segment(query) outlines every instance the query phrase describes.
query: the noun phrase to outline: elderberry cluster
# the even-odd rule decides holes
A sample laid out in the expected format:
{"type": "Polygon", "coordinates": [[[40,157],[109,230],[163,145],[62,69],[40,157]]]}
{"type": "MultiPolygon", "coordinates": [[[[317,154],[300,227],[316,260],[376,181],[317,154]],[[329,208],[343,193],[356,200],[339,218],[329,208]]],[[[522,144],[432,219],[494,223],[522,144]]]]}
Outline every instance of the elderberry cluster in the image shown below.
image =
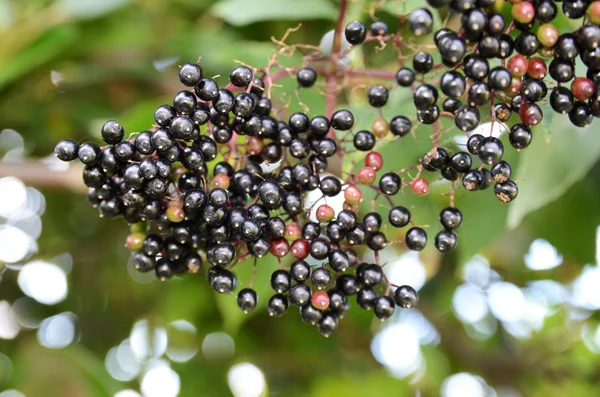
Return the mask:
{"type": "MultiPolygon", "coordinates": [[[[417,50],[412,56],[412,66],[403,66],[395,73],[398,86],[412,88],[417,121],[422,124],[439,126],[440,116],[452,119],[459,130],[469,133],[477,129],[482,121],[482,110],[490,106],[490,122],[508,123],[515,112],[519,120],[510,127],[508,135],[510,144],[518,151],[529,146],[533,137],[531,128],[543,120],[541,105],[550,89],[549,107],[556,113],[567,114],[572,124],[578,127],[588,127],[594,117],[600,117],[600,1],[564,0],[509,1],[511,17],[507,22],[502,14],[504,3],[493,0],[426,0],[430,7],[460,14],[460,29],[443,28],[433,31],[434,17],[428,8],[418,8],[406,16],[407,27],[416,37],[432,33],[435,46],[441,57],[441,63],[435,65],[432,53],[417,50]],[[579,28],[560,34],[554,20],[558,14],[558,4],[562,4],[563,15],[571,19],[586,17],[579,28]],[[587,67],[586,76],[576,76],[575,64],[578,59],[587,67]],[[441,110],[438,103],[443,95],[441,110]]],[[[472,132],[466,145],[467,151],[452,154],[437,145],[422,157],[421,166],[429,172],[439,171],[443,178],[450,181],[460,180],[466,191],[485,190],[494,183],[494,193],[501,202],[508,203],[516,198],[519,189],[511,178],[511,166],[503,160],[504,144],[490,132],[490,136],[472,132]],[[472,156],[477,156],[482,165],[474,165],[472,156]]],[[[389,27],[381,21],[372,22],[369,31],[363,23],[354,21],[345,26],[345,38],[354,45],[373,40],[382,42],[399,37],[388,35],[389,27]]],[[[389,131],[401,138],[414,131],[413,122],[405,115],[398,115],[389,122],[389,131]]],[[[373,85],[368,92],[368,102],[378,109],[387,103],[390,91],[382,85],[373,85]]],[[[446,228],[436,238],[436,246],[442,253],[455,247],[456,237],[446,228]]],[[[428,187],[423,179],[416,179],[412,185],[415,194],[428,187]]],[[[436,142],[440,139],[436,131],[436,142]]]]}
{"type": "MultiPolygon", "coordinates": [[[[331,118],[295,113],[284,123],[271,117],[271,101],[264,95],[264,84],[248,67],[238,66],[231,71],[229,88],[219,88],[215,80],[205,76],[198,64],[184,64],[179,71],[180,82],[194,90],[182,90],[174,96],[172,105],[165,104],[155,110],[153,128],[126,139],[123,126],[113,119],[105,123],[100,134],[107,145],[103,147],[91,142],[79,144],[72,140],[60,141],[55,148],[55,155],[62,161],[80,160],[84,164],[83,181],[88,187],[87,200],[98,209],[101,217],[112,218],[121,216],[133,227],[125,245],[134,252],[132,260],[136,269],[142,272],[154,271],[159,279],[164,281],[178,274],[199,272],[208,261],[207,279],[218,293],[230,293],[236,289],[238,280],[230,268],[249,257],[260,258],[270,254],[278,258],[290,256],[295,260],[288,270],[277,270],[270,278],[275,293],[267,302],[269,315],[280,316],[287,311],[290,303],[299,306],[303,320],[317,325],[321,334],[330,335],[337,326],[337,320],[349,307],[347,296],[358,294],[359,306],[373,310],[378,318],[388,318],[393,312],[395,303],[408,309],[418,302],[416,291],[407,285],[396,290],[395,301],[386,295],[378,295],[375,289],[385,277],[377,264],[359,264],[358,253],[349,246],[367,245],[374,250],[383,249],[388,241],[379,230],[382,220],[378,213],[370,213],[361,223],[356,211],[348,209],[336,214],[332,207],[322,204],[315,212],[320,223],[307,221],[304,204],[304,193],[318,189],[327,198],[342,193],[342,182],[337,177],[321,175],[327,168],[329,158],[338,152],[336,141],[327,136],[331,128],[344,131],[353,128],[354,120],[351,112],[339,109],[331,118]],[[261,165],[278,163],[289,155],[296,162],[273,172],[264,172],[261,165]],[[305,260],[309,255],[323,264],[311,267],[305,260]],[[200,133],[200,129],[208,123],[210,135],[200,133]],[[247,137],[242,145],[237,138],[242,135],[247,137]],[[356,275],[345,274],[352,267],[356,275]],[[229,159],[216,162],[219,155],[229,159]],[[343,239],[349,247],[339,247],[343,239]],[[208,165],[216,161],[210,173],[208,165]]],[[[239,290],[237,304],[245,312],[251,312],[257,305],[258,297],[252,287],[239,290]]],[[[345,194],[349,203],[360,204],[363,196],[359,189],[348,187],[345,194]]],[[[403,220],[394,215],[396,225],[407,224],[411,214],[401,206],[389,215],[403,213],[403,220]]],[[[297,78],[306,86],[306,78],[317,78],[300,71],[297,78]]],[[[388,194],[397,193],[400,187],[387,184],[388,194]]]]}
{"type": "MultiPolygon", "coordinates": [[[[514,149],[523,150],[532,142],[532,127],[544,118],[540,105],[550,89],[551,109],[565,115],[578,127],[588,127],[593,117],[600,117],[600,2],[562,1],[565,16],[577,19],[588,13],[585,22],[573,32],[559,33],[552,21],[557,15],[557,4],[550,0],[523,1],[511,3],[511,19],[506,21],[494,0],[426,0],[430,8],[448,8],[449,15],[460,14],[458,30],[445,27],[434,32],[434,17],[429,8],[418,8],[399,20],[417,37],[431,34],[442,61],[436,64],[430,51],[413,50],[411,66],[402,61],[390,84],[376,84],[367,89],[368,104],[378,109],[387,105],[391,89],[411,90],[416,113],[375,119],[370,130],[354,131],[354,114],[344,108],[325,116],[295,112],[285,119],[275,114],[269,93],[273,81],[267,70],[238,66],[232,70],[225,88],[203,73],[201,65],[189,62],[179,69],[179,79],[186,88],[174,95],[173,102],[156,108],[153,128],[126,136],[122,125],[111,119],[100,130],[106,146],[65,140],[58,143],[54,153],[62,161],[80,160],[84,164],[83,181],[88,188],[87,199],[105,218],[123,217],[133,230],[126,240],[136,270],[155,273],[161,281],[177,275],[205,271],[209,283],[219,293],[232,293],[239,287],[234,266],[260,266],[256,260],[272,254],[281,264],[269,280],[274,293],[266,302],[268,314],[281,317],[293,305],[298,306],[303,321],[317,326],[320,333],[329,337],[350,306],[349,297],[356,295],[357,305],[383,319],[391,317],[396,306],[407,309],[418,304],[418,293],[410,286],[392,284],[383,273],[378,253],[388,245],[388,229],[406,228],[402,244],[412,251],[422,251],[428,243],[428,232],[414,222],[410,209],[393,202],[407,185],[417,197],[429,194],[429,182],[420,176],[422,171],[437,173],[452,186],[450,204],[439,213],[440,230],[434,237],[434,247],[443,254],[456,249],[463,215],[454,205],[454,183],[466,191],[484,190],[494,185],[494,194],[503,204],[513,201],[519,193],[500,139],[477,129],[483,120],[505,124],[514,119],[507,138],[514,149]],[[417,178],[406,176],[407,169],[387,170],[376,144],[404,138],[421,126],[432,129],[432,148],[410,167],[418,172],[417,178]],[[451,130],[442,126],[440,118],[451,120],[456,129],[469,135],[465,150],[454,152],[439,145],[441,135],[451,130]],[[365,165],[342,180],[328,173],[332,156],[359,158],[365,165]],[[360,210],[365,186],[388,201],[387,214],[374,211],[374,200],[369,213],[360,210]],[[325,199],[343,195],[344,208],[336,211],[325,199]],[[306,194],[315,191],[326,203],[306,205],[306,194]],[[576,58],[587,66],[586,77],[575,75],[576,58]],[[361,260],[367,250],[375,251],[375,264],[361,260]]],[[[402,49],[402,34],[393,34],[383,21],[374,21],[368,30],[362,22],[352,21],[340,32],[352,46],[369,41],[390,42],[402,49]]],[[[311,89],[322,74],[337,78],[344,74],[309,62],[294,71],[299,89],[311,89]]],[[[256,309],[259,297],[253,287],[254,275],[248,285],[237,292],[237,305],[246,313],[256,309]]],[[[340,62],[336,53],[329,61],[340,62]]]]}

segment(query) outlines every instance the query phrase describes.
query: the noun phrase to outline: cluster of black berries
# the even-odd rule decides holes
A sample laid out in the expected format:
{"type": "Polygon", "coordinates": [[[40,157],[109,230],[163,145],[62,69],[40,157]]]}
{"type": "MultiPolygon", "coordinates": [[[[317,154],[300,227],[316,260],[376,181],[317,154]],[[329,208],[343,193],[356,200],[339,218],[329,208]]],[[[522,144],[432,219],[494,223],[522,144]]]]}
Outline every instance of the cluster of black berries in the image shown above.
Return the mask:
{"type": "MultiPolygon", "coordinates": [[[[588,127],[594,117],[600,117],[600,1],[567,0],[559,2],[548,0],[497,2],[493,0],[426,0],[431,8],[449,8],[450,13],[460,13],[460,29],[441,28],[433,33],[434,17],[427,8],[416,9],[406,16],[407,26],[416,37],[432,33],[435,46],[441,57],[441,63],[435,64],[431,52],[419,51],[412,54],[412,67],[404,65],[395,73],[398,86],[412,88],[417,122],[426,125],[436,125],[440,117],[452,119],[459,130],[470,133],[466,151],[452,154],[438,146],[439,133],[434,131],[435,146],[420,159],[423,169],[433,172],[438,171],[444,179],[451,181],[460,179],[466,191],[485,190],[494,183],[494,193],[501,202],[508,203],[516,198],[519,189],[511,178],[511,166],[503,159],[504,147],[501,141],[492,135],[493,123],[508,123],[515,112],[519,120],[510,127],[508,135],[510,143],[517,151],[528,147],[532,140],[531,127],[541,122],[544,117],[540,105],[550,91],[549,104],[555,112],[568,115],[572,124],[578,127],[588,127]],[[561,3],[564,15],[574,20],[587,16],[576,30],[560,34],[553,22],[558,13],[557,3],[561,3]],[[490,136],[473,132],[482,122],[482,109],[489,108],[490,136]],[[575,63],[578,58],[587,68],[586,76],[576,76],[575,63]],[[510,7],[511,17],[507,23],[502,13],[510,7]],[[472,156],[478,156],[482,165],[474,165],[472,156]],[[445,98],[439,108],[438,103],[442,94],[445,98]],[[563,85],[570,82],[570,89],[563,85]]],[[[345,27],[346,40],[355,45],[371,40],[398,42],[398,36],[388,35],[389,27],[381,21],[372,22],[369,31],[363,23],[354,20],[345,27]]],[[[401,138],[413,131],[413,122],[404,114],[390,120],[388,130],[401,138]]],[[[368,93],[368,103],[377,108],[384,106],[389,98],[388,88],[378,84],[371,87],[368,93]]],[[[448,227],[436,236],[436,246],[442,253],[456,246],[456,237],[448,227]]],[[[419,179],[412,182],[414,193],[419,194],[415,183],[427,190],[426,181],[419,179]]]]}
{"type": "MultiPolygon", "coordinates": [[[[363,194],[354,186],[344,190],[351,207],[336,214],[333,208],[325,204],[315,210],[320,223],[309,222],[304,203],[305,192],[318,189],[327,198],[342,193],[343,184],[337,177],[320,175],[327,169],[328,158],[339,152],[336,139],[331,137],[330,130],[350,130],[354,123],[353,113],[340,109],[329,119],[323,116],[309,117],[302,113],[294,113],[286,124],[271,117],[271,101],[263,95],[264,84],[248,67],[238,66],[231,71],[229,88],[219,88],[213,79],[205,76],[198,64],[184,64],[179,71],[180,82],[194,90],[183,90],[176,94],[171,105],[159,106],[154,114],[155,126],[128,139],[121,124],[113,120],[104,124],[101,134],[108,146],[64,140],[57,144],[54,154],[62,161],[80,160],[84,164],[83,179],[88,189],[87,200],[99,210],[100,216],[110,218],[121,216],[133,227],[125,245],[134,252],[132,260],[136,269],[143,272],[154,271],[161,281],[178,274],[200,271],[204,262],[208,262],[207,278],[218,293],[230,293],[236,289],[237,280],[230,268],[250,257],[261,258],[269,254],[281,259],[290,256],[295,260],[288,270],[279,270],[273,273],[271,283],[276,294],[267,301],[269,315],[280,316],[286,312],[290,303],[300,306],[303,320],[317,325],[321,333],[329,336],[337,325],[337,320],[349,307],[347,296],[358,294],[359,306],[373,310],[378,318],[388,318],[394,311],[394,300],[385,294],[378,295],[376,288],[385,276],[377,264],[359,264],[358,254],[352,247],[367,246],[374,250],[383,249],[388,241],[379,230],[382,220],[379,214],[371,213],[360,223],[357,209],[363,194]],[[264,171],[262,166],[276,164],[284,160],[287,165],[271,172],[264,171]],[[311,267],[305,260],[309,255],[322,263],[311,267]],[[199,132],[204,125],[208,125],[208,135],[199,132]],[[215,161],[220,154],[225,160],[215,161]]],[[[256,292],[250,287],[238,291],[237,304],[245,313],[254,310],[258,300],[256,292]]],[[[396,290],[395,303],[407,308],[417,304],[418,296],[412,287],[404,286],[396,290]]],[[[402,213],[403,220],[394,215],[396,226],[408,224],[409,211],[398,206],[389,215],[402,213]]],[[[388,184],[387,193],[396,194],[400,187],[388,184]]],[[[306,77],[299,71],[299,79],[306,77]]]]}
{"type": "MultiPolygon", "coordinates": [[[[378,319],[390,318],[396,306],[409,309],[419,302],[415,289],[390,283],[383,272],[378,252],[389,244],[385,231],[389,228],[406,228],[403,243],[409,250],[422,251],[428,243],[427,232],[413,221],[410,210],[393,202],[408,184],[417,197],[429,194],[429,182],[423,178],[400,178],[408,169],[384,171],[384,159],[375,146],[384,139],[406,136],[419,125],[431,125],[433,146],[411,169],[439,172],[442,179],[458,182],[467,191],[485,190],[493,184],[496,197],[505,204],[515,199],[518,193],[509,164],[503,160],[504,146],[497,137],[472,132],[480,125],[482,110],[489,109],[491,123],[506,123],[515,112],[520,120],[510,128],[508,139],[517,151],[526,148],[533,138],[530,127],[543,120],[539,103],[546,95],[546,59],[552,58],[548,70],[556,83],[549,98],[554,111],[567,114],[575,126],[586,126],[599,114],[600,44],[600,2],[563,1],[564,14],[577,19],[587,11],[588,19],[576,32],[559,35],[551,22],[558,12],[554,1],[516,2],[512,6],[512,19],[508,25],[502,15],[493,11],[494,0],[428,0],[431,8],[450,7],[450,12],[461,14],[461,27],[457,32],[444,27],[434,33],[434,41],[443,61],[435,65],[431,54],[422,50],[412,54],[412,67],[403,64],[394,76],[399,89],[411,89],[417,114],[375,119],[370,130],[353,131],[354,115],[344,108],[327,116],[295,113],[285,120],[274,118],[265,71],[256,72],[245,66],[234,67],[229,76],[229,84],[223,89],[196,64],[188,63],[179,69],[179,79],[186,88],[175,95],[173,102],[156,108],[153,128],[125,138],[124,128],[117,121],[108,121],[100,131],[107,146],[64,140],[55,147],[55,156],[64,161],[80,160],[84,164],[83,179],[88,189],[87,199],[106,218],[122,217],[133,227],[125,245],[134,252],[132,258],[135,268],[143,272],[153,271],[161,281],[180,274],[200,272],[208,262],[207,279],[218,293],[232,293],[238,285],[233,266],[271,255],[278,258],[281,267],[270,276],[274,293],[266,303],[269,315],[282,316],[291,304],[299,307],[303,321],[315,325],[323,335],[330,336],[349,307],[349,297],[355,294],[358,307],[372,310],[378,319]],[[343,157],[351,151],[365,152],[363,167],[345,180],[326,174],[331,156],[343,157]],[[454,153],[440,146],[440,117],[451,119],[459,130],[470,134],[465,150],[454,153]],[[364,185],[390,203],[386,219],[378,212],[361,213],[364,185]],[[304,196],[314,190],[322,198],[344,195],[344,209],[337,210],[319,200],[307,209],[304,196]],[[587,77],[575,78],[569,89],[560,84],[573,80],[577,55],[588,67],[587,77]],[[375,263],[363,263],[360,259],[366,249],[375,251],[375,263]],[[440,110],[438,99],[445,96],[440,110]],[[473,165],[475,156],[482,165],[473,165]]],[[[457,248],[457,230],[463,222],[462,212],[454,206],[454,192],[449,206],[439,213],[442,230],[435,235],[435,249],[444,253],[457,248]]],[[[350,22],[343,33],[352,45],[368,41],[388,41],[402,47],[402,36],[388,34],[388,26],[380,21],[372,22],[369,32],[362,22],[350,22]]],[[[420,8],[401,19],[416,37],[433,32],[433,15],[427,8],[420,8]]],[[[259,300],[251,282],[237,293],[237,304],[245,313],[254,310],[259,300]]],[[[307,89],[316,85],[318,64],[295,69],[298,86],[307,89]]],[[[368,89],[368,102],[379,109],[388,103],[390,87],[378,84],[368,89]]],[[[338,78],[344,71],[325,69],[322,73],[338,78]]]]}

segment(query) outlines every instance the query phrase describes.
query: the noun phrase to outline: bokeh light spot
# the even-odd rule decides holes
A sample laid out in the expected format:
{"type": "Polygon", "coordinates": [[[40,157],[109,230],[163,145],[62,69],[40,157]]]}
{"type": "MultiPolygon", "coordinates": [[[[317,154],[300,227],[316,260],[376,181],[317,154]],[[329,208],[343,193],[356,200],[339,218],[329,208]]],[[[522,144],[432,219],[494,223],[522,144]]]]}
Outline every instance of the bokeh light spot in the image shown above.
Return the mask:
{"type": "Polygon", "coordinates": [[[464,372],[452,375],[445,379],[442,385],[441,391],[442,397],[485,397],[490,396],[486,382],[480,377],[464,372]]]}
{"type": "Polygon", "coordinates": [[[180,379],[177,373],[167,366],[158,366],[150,369],[143,377],[141,383],[141,392],[144,397],[174,397],[179,394],[180,386],[180,379]]]}
{"type": "Polygon", "coordinates": [[[224,332],[216,332],[206,335],[202,344],[202,354],[210,361],[227,359],[233,357],[235,349],[234,341],[231,336],[224,332]]]}
{"type": "Polygon", "coordinates": [[[562,255],[559,255],[557,249],[544,239],[537,239],[530,244],[529,252],[524,257],[525,264],[529,269],[536,270],[547,270],[558,266],[562,263],[563,259],[562,255]]]}
{"type": "Polygon", "coordinates": [[[488,313],[487,299],[483,292],[468,284],[461,284],[455,291],[452,300],[454,310],[457,316],[461,321],[469,323],[474,323],[483,319],[488,313]]]}
{"type": "Polygon", "coordinates": [[[4,301],[0,301],[0,339],[14,339],[18,334],[20,330],[19,324],[17,322],[13,311],[9,303],[3,300],[4,301]]]}
{"type": "Polygon", "coordinates": [[[166,353],[169,358],[170,359],[175,362],[184,362],[188,361],[194,357],[198,351],[196,331],[196,326],[185,320],[177,320],[170,323],[167,330],[169,342],[166,353]]]}
{"type": "Polygon", "coordinates": [[[10,218],[15,214],[26,204],[27,198],[27,191],[25,186],[17,177],[7,176],[9,177],[0,178],[0,216],[6,218],[10,218]]]}
{"type": "Polygon", "coordinates": [[[493,315],[499,320],[507,322],[511,322],[519,320],[522,316],[525,306],[525,298],[522,291],[515,285],[511,283],[502,281],[491,284],[488,290],[488,300],[490,309],[493,315]]]}
{"type": "Polygon", "coordinates": [[[0,225],[0,262],[11,263],[17,262],[23,260],[27,255],[35,246],[34,240],[25,232],[19,228],[9,225],[0,225]]]}
{"type": "Polygon", "coordinates": [[[19,273],[18,280],[19,286],[24,293],[39,302],[48,305],[53,305],[58,303],[65,299],[67,295],[67,280],[64,271],[59,267],[48,262],[37,260],[26,264],[19,273]]]}
{"type": "Polygon", "coordinates": [[[43,320],[37,332],[37,338],[40,345],[52,349],[60,349],[65,347],[72,343],[75,337],[75,326],[76,316],[72,313],[62,313],[43,320]]]}
{"type": "Polygon", "coordinates": [[[250,363],[246,362],[237,364],[231,367],[227,375],[228,383],[233,395],[236,397],[257,397],[261,396],[265,389],[266,383],[263,372],[257,367],[250,363]]]}

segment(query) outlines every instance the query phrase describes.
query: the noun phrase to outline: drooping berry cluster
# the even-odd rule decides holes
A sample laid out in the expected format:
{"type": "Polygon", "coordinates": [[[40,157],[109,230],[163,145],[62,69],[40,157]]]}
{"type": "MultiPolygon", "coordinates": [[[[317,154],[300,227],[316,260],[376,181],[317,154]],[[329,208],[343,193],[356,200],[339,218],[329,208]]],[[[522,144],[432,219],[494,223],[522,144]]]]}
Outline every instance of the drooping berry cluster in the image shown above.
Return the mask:
{"type": "MultiPolygon", "coordinates": [[[[368,104],[379,109],[387,104],[391,89],[411,90],[416,114],[397,115],[387,122],[382,116],[373,122],[371,130],[354,131],[354,113],[344,109],[311,116],[298,111],[283,120],[281,111],[275,115],[269,92],[276,78],[267,70],[238,66],[230,72],[228,85],[221,89],[215,79],[205,76],[201,65],[188,62],[179,69],[179,79],[186,88],[175,95],[172,103],[157,107],[152,128],[125,138],[124,127],[114,119],[105,123],[100,133],[108,146],[64,140],[56,145],[55,154],[62,161],[80,160],[84,164],[83,179],[88,189],[87,199],[106,218],[122,217],[133,227],[127,241],[135,268],[143,272],[153,271],[161,281],[185,273],[198,273],[208,262],[207,279],[218,293],[232,293],[238,286],[233,267],[271,254],[281,262],[269,281],[275,293],[266,301],[269,315],[282,316],[293,305],[299,306],[302,320],[315,325],[323,335],[330,336],[349,307],[348,297],[355,295],[359,307],[372,310],[378,319],[390,318],[396,305],[407,309],[419,303],[415,289],[390,283],[383,272],[378,253],[389,244],[385,228],[408,228],[402,242],[409,250],[422,251],[428,243],[427,231],[415,223],[409,209],[394,202],[405,185],[418,197],[429,194],[429,182],[420,176],[422,171],[437,172],[452,185],[450,204],[438,214],[442,230],[435,235],[434,246],[442,253],[455,249],[459,241],[456,232],[464,220],[461,211],[453,205],[455,181],[467,191],[485,190],[494,183],[494,193],[503,204],[514,200],[519,192],[509,164],[503,159],[504,147],[499,138],[473,132],[484,118],[481,110],[488,110],[491,123],[508,123],[514,111],[520,120],[510,127],[509,142],[518,151],[532,143],[531,127],[543,119],[540,103],[548,92],[547,70],[554,81],[549,100],[554,111],[568,115],[574,125],[584,127],[600,114],[600,48],[600,2],[562,2],[564,14],[577,19],[587,11],[589,19],[576,32],[560,34],[550,22],[558,15],[554,1],[514,2],[508,25],[491,0],[428,0],[431,8],[450,7],[450,13],[460,14],[460,29],[441,28],[432,35],[442,63],[434,64],[434,55],[425,51],[412,51],[412,67],[404,64],[391,77],[397,85],[374,84],[367,92],[368,104]],[[432,127],[432,147],[412,168],[386,171],[377,143],[403,139],[421,125],[432,127]],[[440,117],[452,119],[457,129],[469,135],[465,151],[454,152],[440,146],[440,117]],[[331,156],[357,156],[357,152],[365,166],[340,178],[327,173],[331,156]],[[375,211],[374,200],[368,213],[361,206],[365,186],[389,202],[387,217],[375,211]],[[307,207],[306,195],[314,190],[322,199],[344,195],[344,208],[338,211],[321,199],[307,207]],[[574,78],[576,56],[588,67],[587,76],[574,78]],[[363,263],[364,250],[375,251],[375,263],[363,263]],[[410,169],[420,173],[416,178],[402,176],[410,169]],[[573,80],[570,89],[561,84],[573,80]],[[443,95],[442,109],[437,105],[443,95]]],[[[293,72],[300,89],[311,89],[322,74],[331,82],[349,72],[341,63],[342,51],[334,48],[329,67],[307,61],[303,68],[287,68],[281,78],[293,72]]],[[[335,33],[354,45],[368,41],[389,42],[401,49],[405,45],[400,34],[389,34],[388,26],[379,20],[372,23],[369,32],[362,22],[354,21],[335,33]]],[[[417,37],[433,32],[434,19],[431,10],[420,7],[400,20],[417,37]]],[[[255,309],[259,298],[252,286],[254,275],[248,286],[237,292],[237,304],[245,313],[255,309]]],[[[328,91],[328,98],[335,98],[336,91],[328,91]]]]}
{"type": "MultiPolygon", "coordinates": [[[[249,257],[261,258],[270,253],[279,259],[290,255],[295,260],[288,269],[273,272],[271,284],[276,293],[267,301],[269,315],[280,316],[286,312],[290,303],[300,306],[303,320],[318,326],[321,333],[329,336],[337,326],[337,320],[348,308],[347,296],[359,293],[359,306],[373,310],[379,318],[388,318],[394,310],[394,301],[386,295],[378,296],[374,289],[384,278],[380,265],[358,265],[358,254],[350,247],[339,248],[343,239],[356,246],[365,244],[377,250],[386,246],[385,236],[380,232],[381,218],[376,212],[369,215],[377,221],[361,223],[355,211],[344,210],[337,214],[329,205],[321,205],[316,211],[317,220],[328,223],[323,232],[321,223],[307,221],[304,197],[305,192],[319,189],[326,198],[341,194],[343,185],[339,178],[319,175],[327,169],[328,158],[338,152],[336,140],[326,137],[331,129],[350,130],[355,122],[352,113],[341,109],[329,119],[323,116],[309,117],[302,113],[294,113],[286,124],[271,117],[271,101],[263,95],[264,82],[247,67],[239,66],[231,71],[229,88],[219,89],[215,80],[205,76],[198,64],[185,64],[180,68],[179,77],[183,85],[194,88],[176,93],[172,104],[158,107],[154,115],[156,126],[125,140],[124,126],[113,120],[106,122],[101,131],[103,140],[109,145],[102,147],[90,142],[79,145],[73,140],[60,141],[55,148],[56,157],[64,161],[80,160],[84,164],[83,179],[88,188],[87,200],[99,210],[101,217],[112,218],[122,216],[133,227],[125,245],[134,252],[133,262],[136,269],[143,272],[153,271],[163,281],[174,275],[201,271],[204,260],[211,264],[206,274],[212,286],[218,293],[230,293],[236,289],[237,280],[230,268],[249,257]],[[294,161],[274,172],[264,172],[261,164],[275,164],[287,158],[286,150],[294,161]],[[305,260],[309,256],[323,262],[322,266],[311,267],[305,260]],[[217,162],[210,173],[207,166],[221,154],[228,160],[217,162]],[[334,280],[334,274],[346,272],[351,267],[356,267],[356,275],[343,274],[334,280]],[[199,129],[208,124],[210,135],[202,135],[199,129]],[[246,135],[243,144],[238,138],[246,135]]],[[[239,290],[236,303],[245,312],[253,311],[259,298],[252,287],[239,290]]],[[[418,299],[415,289],[405,286],[396,290],[395,301],[403,307],[412,307],[418,299]]],[[[345,191],[348,202],[357,205],[363,200],[359,188],[348,186],[345,191]]],[[[297,78],[306,86],[306,78],[313,78],[300,71],[297,78]]]]}

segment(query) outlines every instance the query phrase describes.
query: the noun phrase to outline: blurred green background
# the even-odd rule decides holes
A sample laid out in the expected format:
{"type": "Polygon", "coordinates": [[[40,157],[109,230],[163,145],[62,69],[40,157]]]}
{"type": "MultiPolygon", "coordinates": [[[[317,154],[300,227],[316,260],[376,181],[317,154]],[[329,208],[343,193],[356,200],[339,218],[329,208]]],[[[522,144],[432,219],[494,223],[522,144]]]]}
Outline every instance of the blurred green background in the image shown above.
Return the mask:
{"type": "MultiPolygon", "coordinates": [[[[548,107],[544,123],[534,131],[534,144],[522,153],[507,150],[521,193],[513,204],[503,206],[490,191],[471,193],[457,190],[457,204],[465,216],[457,252],[440,257],[431,246],[419,255],[408,254],[397,244],[383,251],[390,281],[420,288],[421,302],[418,308],[399,312],[386,324],[375,320],[373,315],[354,306],[332,338],[326,339],[300,319],[295,307],[282,319],[269,319],[263,308],[269,294],[268,277],[275,264],[270,259],[260,262],[256,284],[262,303],[256,313],[245,317],[235,306],[234,296],[216,296],[200,274],[160,283],[133,270],[123,243],[129,229],[121,221],[103,221],[85,201],[78,171],[52,161],[52,149],[59,139],[99,140],[99,128],[106,119],[118,119],[130,133],[151,127],[153,110],[178,92],[177,65],[200,58],[206,74],[224,76],[216,80],[223,84],[235,60],[259,67],[265,66],[276,47],[270,37],[280,38],[288,28],[304,24],[287,42],[318,45],[323,36],[334,28],[338,2],[325,0],[25,0],[0,0],[0,357],[0,397],[64,397],[85,396],[150,397],[189,396],[512,396],[600,396],[600,327],[596,311],[600,306],[600,270],[597,264],[600,180],[598,123],[585,130],[574,130],[563,116],[551,117],[548,107]]],[[[431,239],[438,230],[436,216],[447,202],[448,185],[429,177],[433,191],[427,198],[399,197],[397,203],[412,207],[416,223],[429,225],[431,239]]],[[[381,151],[390,170],[410,166],[429,147],[427,127],[421,126],[414,135],[382,146],[381,151]]],[[[425,4],[420,0],[378,2],[352,1],[346,18],[369,21],[369,7],[383,6],[374,13],[397,30],[399,14],[425,4]]],[[[378,112],[367,106],[363,88],[373,82],[353,80],[340,98],[355,112],[358,128],[368,128],[378,112]]],[[[377,52],[373,43],[352,52],[351,68],[376,67],[394,71],[398,66],[392,51],[377,52]]],[[[410,93],[396,88],[382,113],[388,119],[400,113],[415,117],[407,103],[410,93]]],[[[318,89],[299,92],[312,115],[325,113],[321,80],[318,89]]],[[[298,108],[292,78],[274,93],[274,100],[298,108]]],[[[247,283],[251,266],[239,265],[240,283],[247,283]]],[[[442,145],[457,150],[450,131],[442,138],[442,145]]],[[[578,25],[561,17],[558,22],[562,32],[578,25]]],[[[298,64],[302,54],[298,50],[282,64],[298,64]]]]}

